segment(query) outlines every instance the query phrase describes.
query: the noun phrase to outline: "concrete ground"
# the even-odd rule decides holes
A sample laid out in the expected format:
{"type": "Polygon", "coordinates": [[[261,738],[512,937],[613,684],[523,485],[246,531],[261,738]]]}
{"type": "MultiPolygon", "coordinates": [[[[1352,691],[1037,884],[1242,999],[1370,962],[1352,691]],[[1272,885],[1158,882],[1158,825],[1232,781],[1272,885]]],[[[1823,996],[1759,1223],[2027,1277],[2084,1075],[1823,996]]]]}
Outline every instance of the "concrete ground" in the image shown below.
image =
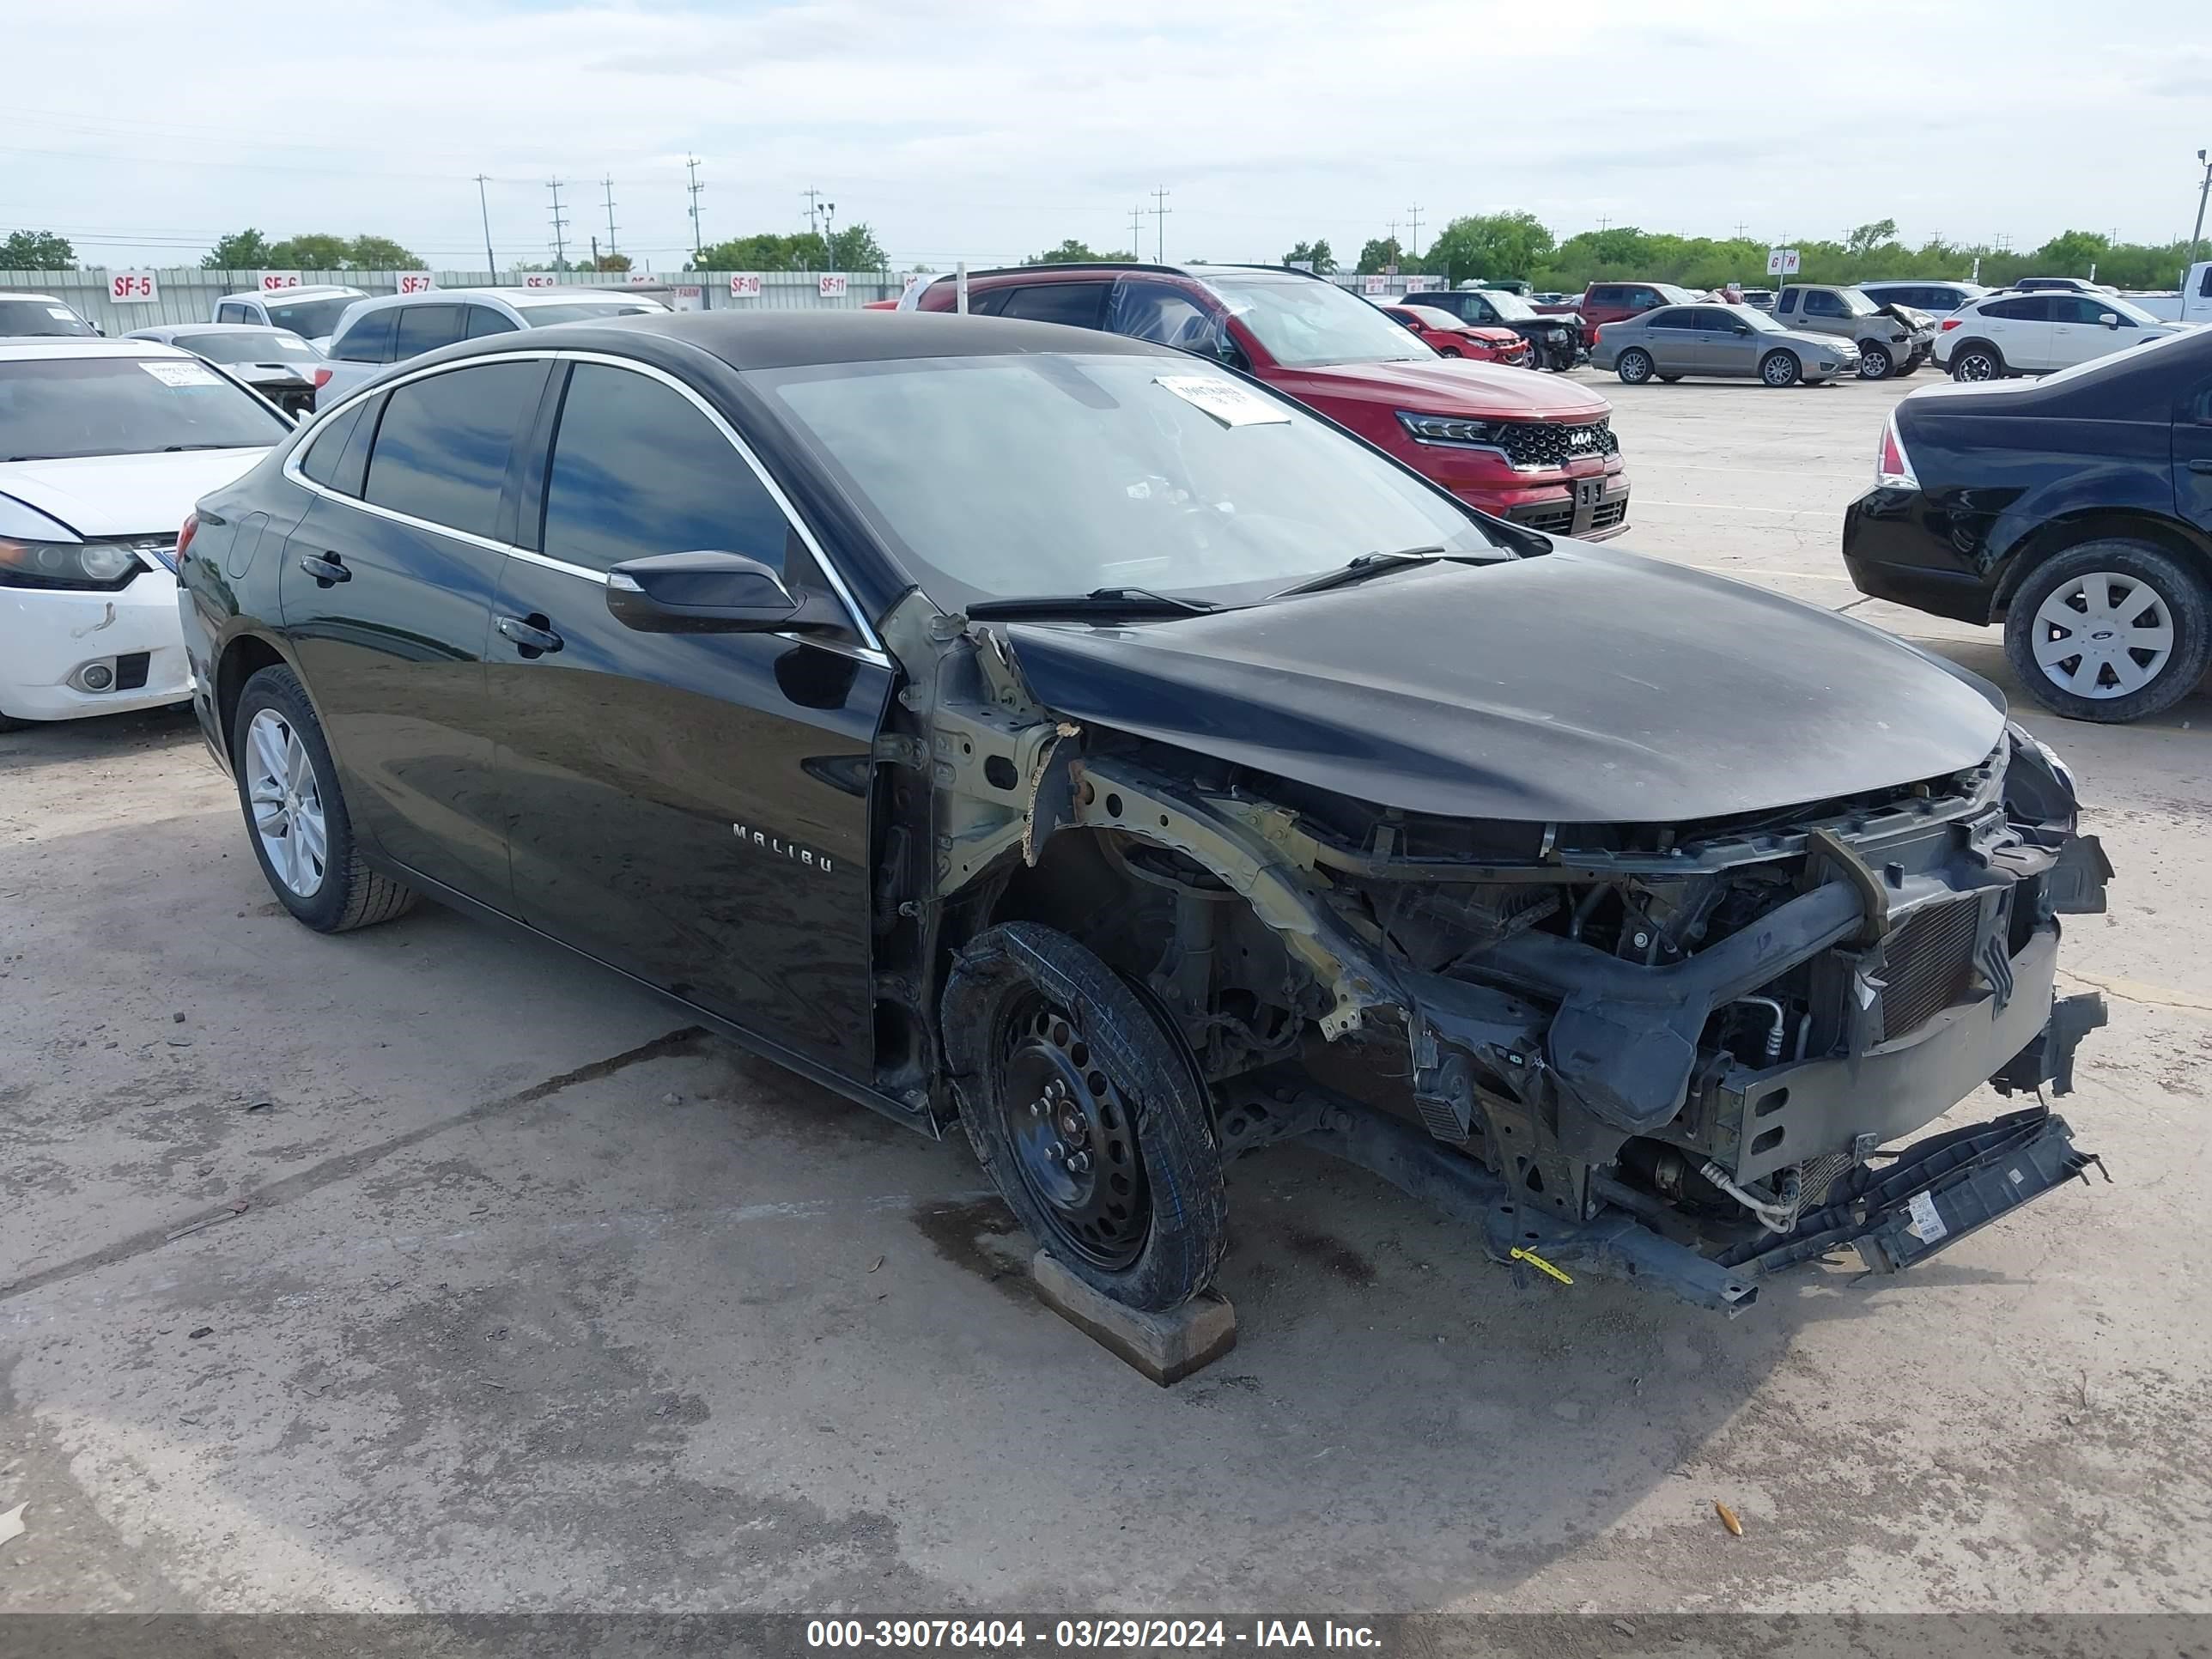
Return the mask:
{"type": "MultiPolygon", "coordinates": [[[[1153,1388],[1033,1300],[988,1246],[1006,1225],[962,1146],[929,1144],[724,1045],[685,1033],[683,1017],[552,946],[513,941],[436,908],[349,939],[319,939],[289,921],[262,884],[231,794],[182,717],[125,717],[0,737],[0,1508],[25,1504],[26,1534],[0,1547],[0,1607],[54,1609],[1281,1609],[2212,1610],[2212,1338],[2203,1200],[2212,1035],[2209,702],[2198,696],[2158,721],[2116,730],[2027,716],[2075,767],[2118,873],[2110,915],[2075,921],[2063,954],[2071,985],[2104,988],[2113,1023],[2087,1042],[2067,1115],[2115,1180],[2065,1190],[1900,1279],[1808,1272],[1733,1323],[1608,1282],[1516,1284],[1454,1230],[1361,1175],[1285,1148],[1235,1166],[1226,1289],[1243,1322],[1236,1352],[1171,1391],[1153,1388]]],[[[1865,485],[1890,387],[1607,384],[1636,479],[1630,546],[1839,607],[1856,599],[1836,557],[1840,507],[1865,485]]],[[[1994,635],[1868,604],[1862,615],[2008,682],[1994,635]]]]}

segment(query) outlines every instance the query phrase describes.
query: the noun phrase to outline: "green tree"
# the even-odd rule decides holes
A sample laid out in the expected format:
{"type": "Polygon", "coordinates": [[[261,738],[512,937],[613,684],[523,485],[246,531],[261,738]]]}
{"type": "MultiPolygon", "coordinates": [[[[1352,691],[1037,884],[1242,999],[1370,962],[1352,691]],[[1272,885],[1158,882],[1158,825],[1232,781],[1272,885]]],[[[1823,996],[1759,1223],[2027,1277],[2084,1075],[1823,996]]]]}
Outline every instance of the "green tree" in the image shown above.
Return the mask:
{"type": "Polygon", "coordinates": [[[1102,255],[1078,239],[1069,238],[1055,247],[1026,258],[1021,262],[1026,265],[1038,265],[1096,262],[1103,258],[1123,257],[1119,255],[1102,255]]]}
{"type": "Polygon", "coordinates": [[[329,234],[310,234],[289,237],[275,244],[268,249],[268,263],[271,267],[307,270],[333,270],[345,268],[352,243],[348,238],[329,234]]]}
{"type": "Polygon", "coordinates": [[[2043,274],[2087,276],[2093,264],[2108,263],[2113,245],[2106,236],[2087,232],[2069,229],[2056,236],[2035,251],[2030,261],[2043,274]]]}
{"type": "Polygon", "coordinates": [[[1329,243],[1325,238],[1309,242],[1301,240],[1282,257],[1285,264],[1310,264],[1316,274],[1328,275],[1336,271],[1339,268],[1329,243]]]}
{"type": "Polygon", "coordinates": [[[215,270],[242,270],[263,269],[273,265],[268,241],[258,230],[251,228],[221,237],[200,262],[202,269],[215,270]]]}
{"type": "Polygon", "coordinates": [[[51,232],[11,231],[0,244],[0,269],[23,270],[56,270],[74,268],[76,260],[73,246],[67,239],[51,232]]]}
{"type": "Polygon", "coordinates": [[[1879,246],[1895,244],[1898,226],[1893,219],[1887,218],[1856,227],[1849,234],[1844,246],[1848,253],[1863,258],[1879,246]]]}
{"type": "Polygon", "coordinates": [[[404,270],[422,268],[422,261],[416,254],[392,239],[380,236],[363,234],[356,238],[347,249],[346,267],[357,270],[404,270]]]}
{"type": "Polygon", "coordinates": [[[1527,277],[1553,253],[1554,243],[1551,231],[1533,214],[1517,211],[1500,214],[1467,216],[1453,219],[1432,242],[1424,259],[1430,271],[1452,284],[1473,277],[1527,277]]]}
{"type": "Polygon", "coordinates": [[[1401,246],[1395,237],[1369,239],[1362,246],[1356,268],[1358,274],[1376,274],[1393,265],[1402,265],[1401,246]]]}
{"type": "Polygon", "coordinates": [[[827,249],[836,270],[842,271],[880,271],[889,269],[890,259],[865,222],[858,222],[837,231],[828,240],[827,249]]]}

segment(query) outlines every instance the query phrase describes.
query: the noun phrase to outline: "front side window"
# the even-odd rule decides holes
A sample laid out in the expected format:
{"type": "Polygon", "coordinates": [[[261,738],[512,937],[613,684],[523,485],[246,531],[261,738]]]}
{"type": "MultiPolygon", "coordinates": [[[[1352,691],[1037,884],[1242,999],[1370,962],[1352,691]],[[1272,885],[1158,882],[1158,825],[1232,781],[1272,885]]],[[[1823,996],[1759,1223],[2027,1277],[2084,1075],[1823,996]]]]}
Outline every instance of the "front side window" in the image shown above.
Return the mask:
{"type": "Polygon", "coordinates": [[[1008,319],[1048,322],[1084,328],[1097,328],[1108,285],[1103,283],[1064,282],[1017,287],[1011,291],[999,314],[1008,319]]]}
{"type": "Polygon", "coordinates": [[[180,356],[139,359],[125,357],[40,358],[0,362],[0,462],[197,450],[265,447],[277,443],[294,428],[287,419],[202,361],[180,356]]]}
{"type": "Polygon", "coordinates": [[[1823,290],[1814,290],[1808,293],[1805,299],[1804,311],[1808,315],[1841,319],[1849,314],[1843,300],[1837,295],[1823,290]]]}
{"type": "Polygon", "coordinates": [[[462,307],[457,304],[396,307],[398,317],[395,351],[396,359],[403,361],[459,341],[463,327],[462,307]]]}
{"type": "Polygon", "coordinates": [[[1434,352],[1376,307],[1327,282],[1302,278],[1208,276],[1208,284],[1279,366],[1292,368],[1361,362],[1432,359],[1434,352]]]}
{"type": "MultiPolygon", "coordinates": [[[[309,339],[327,337],[332,332],[346,308],[362,296],[356,294],[292,301],[270,301],[267,306],[267,321],[272,325],[309,339]]],[[[258,320],[243,317],[239,320],[258,320]]]]}
{"type": "Polygon", "coordinates": [[[489,538],[495,535],[503,486],[513,446],[535,411],[546,370],[543,361],[493,362],[436,374],[392,389],[376,434],[367,471],[364,500],[428,522],[489,538]]]}
{"type": "Polygon", "coordinates": [[[397,307],[384,307],[362,313],[333,343],[331,355],[337,359],[355,362],[385,363],[393,361],[397,307]]]}
{"type": "Polygon", "coordinates": [[[1194,297],[1173,284],[1149,279],[1125,278],[1117,287],[1109,328],[1116,333],[1183,349],[1196,349],[1208,345],[1218,331],[1215,320],[1194,297]]]}
{"type": "MultiPolygon", "coordinates": [[[[1499,556],[1471,515],[1439,491],[1288,401],[1201,362],[1168,355],[1033,354],[824,365],[749,372],[831,471],[847,483],[885,541],[939,605],[1134,586],[1228,601],[1259,598],[1371,551],[1439,545],[1453,554],[1499,556]]],[[[1402,332],[1370,307],[1376,327],[1402,332]]]]}
{"type": "Polygon", "coordinates": [[[594,363],[575,365],[565,394],[548,471],[540,549],[549,556],[601,573],[629,559],[675,552],[722,551],[743,554],[781,569],[790,525],[773,497],[715,423],[684,395],[647,375],[594,363]]]}

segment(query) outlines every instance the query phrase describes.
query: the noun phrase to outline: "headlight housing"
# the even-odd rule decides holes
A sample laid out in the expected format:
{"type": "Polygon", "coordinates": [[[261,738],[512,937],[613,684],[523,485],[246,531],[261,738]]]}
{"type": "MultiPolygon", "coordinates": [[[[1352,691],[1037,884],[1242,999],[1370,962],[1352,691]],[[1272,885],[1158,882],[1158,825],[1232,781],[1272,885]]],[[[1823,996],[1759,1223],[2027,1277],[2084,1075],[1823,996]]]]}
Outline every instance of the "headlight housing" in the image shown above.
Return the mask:
{"type": "Polygon", "coordinates": [[[1474,418],[1400,410],[1395,416],[1412,440],[1420,443],[1480,447],[1494,446],[1498,434],[1498,422],[1474,418]]]}
{"type": "Polygon", "coordinates": [[[56,590],[115,591],[127,585],[145,566],[130,548],[108,543],[58,543],[0,538],[0,586],[56,590]]]}

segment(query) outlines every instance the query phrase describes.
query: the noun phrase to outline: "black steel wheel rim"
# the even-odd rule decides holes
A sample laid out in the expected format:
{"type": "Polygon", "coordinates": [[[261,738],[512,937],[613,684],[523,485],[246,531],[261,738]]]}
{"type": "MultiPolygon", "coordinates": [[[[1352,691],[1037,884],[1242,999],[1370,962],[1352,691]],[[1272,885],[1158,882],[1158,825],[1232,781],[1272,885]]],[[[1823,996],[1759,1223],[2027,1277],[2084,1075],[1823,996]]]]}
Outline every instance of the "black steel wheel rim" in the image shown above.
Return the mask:
{"type": "Polygon", "coordinates": [[[1087,1261],[1109,1271],[1126,1268],[1142,1253],[1152,1218],[1149,1189],[1129,1106],[1066,1012],[1039,995],[1025,998],[1010,1019],[1001,1065],[1000,1098],[1014,1169],[1064,1245],[1087,1261]]]}

